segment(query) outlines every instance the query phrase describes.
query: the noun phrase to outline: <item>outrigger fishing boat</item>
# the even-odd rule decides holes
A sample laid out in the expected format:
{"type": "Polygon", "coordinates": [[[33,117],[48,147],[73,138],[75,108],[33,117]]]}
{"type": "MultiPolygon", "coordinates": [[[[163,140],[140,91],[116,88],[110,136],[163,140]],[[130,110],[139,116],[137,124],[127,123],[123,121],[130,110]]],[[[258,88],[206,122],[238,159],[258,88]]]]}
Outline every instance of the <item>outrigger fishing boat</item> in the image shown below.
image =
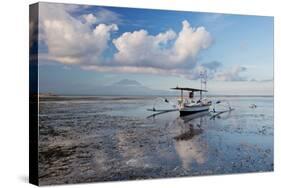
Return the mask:
{"type": "Polygon", "coordinates": [[[209,109],[212,104],[212,102],[206,98],[203,98],[202,95],[203,92],[207,92],[207,90],[197,89],[193,88],[181,87],[176,86],[178,87],[172,88],[171,89],[175,90],[179,90],[181,91],[181,95],[179,99],[178,100],[178,108],[181,116],[188,115],[196,113],[205,111],[209,111],[209,109]],[[195,100],[194,98],[194,94],[195,92],[199,92],[200,93],[200,97],[199,100],[195,100]],[[189,97],[185,98],[183,92],[185,91],[189,92],[188,96],[189,97]]]}
{"type": "Polygon", "coordinates": [[[203,93],[207,92],[206,87],[207,89],[207,72],[205,71],[204,73],[200,73],[201,88],[200,89],[184,87],[180,87],[170,88],[174,90],[179,90],[181,91],[181,95],[179,99],[178,100],[178,108],[181,116],[188,115],[200,112],[209,111],[209,109],[212,104],[212,102],[206,98],[203,98],[203,93]],[[194,93],[195,93],[198,92],[200,93],[200,97],[197,101],[194,97],[194,93]],[[188,92],[188,97],[185,98],[183,92],[186,91],[188,92]],[[203,84],[205,89],[202,89],[203,84]]]}
{"type": "Polygon", "coordinates": [[[201,112],[209,112],[212,114],[212,118],[216,118],[215,117],[220,115],[220,114],[234,110],[230,105],[228,101],[224,100],[219,100],[213,103],[212,105],[212,101],[207,98],[208,97],[203,97],[203,93],[209,92],[206,90],[207,86],[207,77],[206,72],[200,74],[201,78],[201,89],[192,88],[186,87],[179,87],[179,86],[170,89],[177,90],[181,92],[180,96],[177,101],[177,104],[175,104],[170,101],[166,98],[158,97],[156,101],[159,100],[170,104],[173,108],[171,109],[156,109],[155,106],[156,103],[154,103],[153,108],[149,109],[146,110],[156,112],[158,113],[154,114],[153,114],[147,117],[153,117],[156,115],[158,115],[169,112],[178,111],[180,112],[180,116],[184,116],[193,114],[201,112]],[[217,111],[215,106],[220,105],[227,109],[225,109],[217,111]],[[199,98],[195,99],[195,93],[199,93],[199,98]],[[187,94],[189,95],[184,96],[184,91],[189,93],[187,94]],[[222,106],[223,103],[227,103],[223,105],[222,106]],[[204,85],[204,90],[203,87],[203,83],[204,85]]]}

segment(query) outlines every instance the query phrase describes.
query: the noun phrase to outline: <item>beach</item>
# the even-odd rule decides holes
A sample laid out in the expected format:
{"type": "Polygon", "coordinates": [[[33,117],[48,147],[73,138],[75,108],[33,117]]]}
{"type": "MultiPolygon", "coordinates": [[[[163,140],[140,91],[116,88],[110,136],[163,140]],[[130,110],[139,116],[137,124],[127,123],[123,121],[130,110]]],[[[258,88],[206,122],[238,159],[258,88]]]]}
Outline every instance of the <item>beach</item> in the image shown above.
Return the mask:
{"type": "MultiPolygon", "coordinates": [[[[229,97],[225,96],[219,98],[229,101],[234,110],[220,115],[214,118],[205,112],[189,117],[180,117],[177,111],[152,116],[153,112],[146,111],[154,105],[163,108],[169,107],[155,101],[157,97],[148,96],[132,97],[108,96],[68,96],[62,97],[54,96],[52,97],[40,97],[39,106],[39,185],[110,181],[190,176],[226,174],[273,171],[274,167],[273,160],[273,135],[274,131],[273,122],[273,97],[242,97],[229,97]],[[250,104],[255,104],[258,108],[250,108],[250,104]]],[[[171,102],[176,103],[175,97],[167,97],[171,102]]],[[[219,97],[210,97],[214,102],[219,97]]]]}

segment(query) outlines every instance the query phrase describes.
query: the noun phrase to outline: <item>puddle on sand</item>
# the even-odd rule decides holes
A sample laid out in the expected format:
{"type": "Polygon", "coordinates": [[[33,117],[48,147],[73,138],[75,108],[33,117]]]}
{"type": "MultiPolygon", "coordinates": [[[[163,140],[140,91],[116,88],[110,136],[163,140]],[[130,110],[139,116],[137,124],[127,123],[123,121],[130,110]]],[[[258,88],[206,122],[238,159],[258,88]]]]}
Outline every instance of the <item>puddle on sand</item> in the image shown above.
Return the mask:
{"type": "Polygon", "coordinates": [[[153,117],[147,118],[152,113],[145,110],[153,104],[153,98],[133,99],[102,99],[96,98],[73,100],[58,99],[45,101],[40,104],[39,128],[40,132],[39,141],[39,167],[40,185],[87,182],[169,177],[248,172],[267,171],[273,171],[273,98],[241,98],[228,98],[236,110],[223,114],[219,118],[211,119],[205,114],[192,118],[179,116],[178,112],[172,112],[153,117]],[[249,103],[254,103],[259,106],[255,109],[247,108],[249,103]]]}

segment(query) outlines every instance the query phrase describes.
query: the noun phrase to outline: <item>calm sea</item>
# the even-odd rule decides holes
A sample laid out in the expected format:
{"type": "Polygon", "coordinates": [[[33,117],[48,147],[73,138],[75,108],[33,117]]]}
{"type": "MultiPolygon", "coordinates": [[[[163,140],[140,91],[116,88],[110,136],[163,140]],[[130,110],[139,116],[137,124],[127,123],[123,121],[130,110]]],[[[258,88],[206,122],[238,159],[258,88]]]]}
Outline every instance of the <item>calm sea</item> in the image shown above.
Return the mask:
{"type": "Polygon", "coordinates": [[[48,98],[40,98],[39,117],[39,173],[41,185],[101,181],[125,180],[138,179],[187,176],[272,171],[274,166],[273,161],[273,136],[274,132],[273,121],[273,97],[213,97],[212,101],[226,99],[235,110],[230,112],[224,113],[214,118],[207,113],[191,116],[180,117],[177,111],[159,114],[152,116],[153,112],[147,111],[148,108],[171,109],[171,104],[176,103],[176,98],[168,97],[170,104],[154,97],[50,97],[48,98]],[[258,108],[250,108],[250,104],[255,104],[258,108]]]}

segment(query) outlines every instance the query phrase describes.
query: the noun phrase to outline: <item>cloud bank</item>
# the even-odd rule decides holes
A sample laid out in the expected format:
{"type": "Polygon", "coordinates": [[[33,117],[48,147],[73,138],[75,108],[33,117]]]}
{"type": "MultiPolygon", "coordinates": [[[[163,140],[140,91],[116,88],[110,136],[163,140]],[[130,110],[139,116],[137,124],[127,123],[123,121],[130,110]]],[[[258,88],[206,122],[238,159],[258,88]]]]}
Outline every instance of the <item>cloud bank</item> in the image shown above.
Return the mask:
{"type": "Polygon", "coordinates": [[[171,29],[152,35],[146,29],[142,29],[133,31],[120,33],[113,38],[113,34],[119,30],[118,23],[121,23],[119,15],[106,9],[98,9],[95,11],[85,13],[82,9],[87,9],[87,7],[76,5],[52,4],[40,3],[39,28],[39,39],[41,44],[47,48],[47,52],[39,54],[39,58],[67,65],[77,65],[86,70],[93,70],[103,72],[118,72],[141,73],[164,74],[183,76],[188,79],[199,79],[202,72],[207,71],[209,79],[213,79],[225,81],[243,81],[247,79],[240,74],[245,72],[247,68],[239,66],[235,67],[231,70],[222,70],[222,63],[216,61],[200,64],[198,62],[198,55],[204,50],[211,46],[213,39],[210,33],[202,26],[196,28],[192,27],[187,20],[183,20],[181,24],[181,29],[178,33],[171,29]]]}
{"type": "Polygon", "coordinates": [[[241,73],[245,72],[248,69],[245,67],[241,66],[238,66],[234,67],[230,70],[222,72],[218,72],[215,76],[216,81],[217,80],[224,81],[245,81],[249,80],[245,77],[241,76],[241,73]]]}

